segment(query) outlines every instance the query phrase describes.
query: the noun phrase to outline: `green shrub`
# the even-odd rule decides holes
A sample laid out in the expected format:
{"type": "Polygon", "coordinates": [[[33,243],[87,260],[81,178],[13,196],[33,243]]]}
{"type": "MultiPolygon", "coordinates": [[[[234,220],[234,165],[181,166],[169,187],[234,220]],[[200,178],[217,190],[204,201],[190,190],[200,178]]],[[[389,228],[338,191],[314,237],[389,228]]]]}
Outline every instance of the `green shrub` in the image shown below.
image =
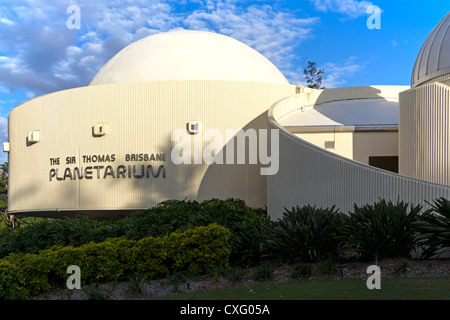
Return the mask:
{"type": "Polygon", "coordinates": [[[164,252],[172,261],[171,266],[168,267],[170,272],[186,270],[194,274],[201,273],[227,263],[230,253],[230,249],[223,244],[228,244],[229,235],[229,231],[218,225],[210,225],[216,227],[198,227],[182,232],[175,232],[161,239],[166,242],[163,248],[164,252]]]}
{"type": "Polygon", "coordinates": [[[408,204],[402,201],[395,204],[391,201],[380,200],[372,205],[367,204],[361,207],[354,205],[354,211],[342,217],[341,232],[343,241],[351,252],[355,252],[361,255],[365,259],[373,259],[375,255],[380,258],[397,257],[408,257],[416,246],[417,240],[417,234],[413,223],[418,220],[421,209],[421,205],[415,206],[411,205],[408,210],[408,204]]]}
{"type": "Polygon", "coordinates": [[[230,263],[246,265],[259,263],[261,259],[261,251],[269,222],[266,210],[249,208],[244,201],[230,198],[226,200],[211,199],[201,202],[186,200],[171,200],[165,201],[150,209],[134,213],[122,219],[97,220],[90,218],[41,219],[27,227],[11,230],[0,233],[0,258],[10,253],[34,253],[56,246],[72,246],[76,247],[91,242],[99,243],[109,238],[121,237],[132,240],[137,240],[149,237],[160,237],[179,230],[184,231],[200,226],[204,226],[214,223],[221,225],[231,231],[230,240],[232,251],[230,258],[230,263]]]}
{"type": "Polygon", "coordinates": [[[246,219],[244,218],[239,228],[235,227],[233,230],[231,243],[232,245],[232,252],[230,257],[230,261],[233,265],[240,266],[252,266],[260,264],[264,259],[267,254],[267,243],[272,223],[267,216],[262,216],[246,219]]]}
{"type": "Polygon", "coordinates": [[[407,273],[407,272],[410,268],[409,264],[405,262],[402,263],[398,265],[397,266],[394,271],[394,274],[398,275],[402,275],[407,273]]]}
{"type": "Polygon", "coordinates": [[[266,239],[267,229],[269,225],[269,220],[266,210],[249,207],[241,200],[231,198],[226,200],[213,199],[200,202],[189,200],[170,200],[162,202],[155,207],[129,216],[123,220],[124,236],[129,239],[139,239],[150,236],[161,236],[177,230],[185,231],[194,227],[207,225],[213,223],[221,225],[230,230],[230,241],[231,249],[230,262],[234,265],[252,265],[260,262],[263,244],[266,239]]]}
{"type": "Polygon", "coordinates": [[[100,282],[120,280],[127,280],[133,274],[137,272],[144,278],[153,278],[162,276],[169,272],[182,271],[186,270],[195,273],[201,273],[223,264],[227,264],[229,255],[229,231],[221,226],[212,224],[205,227],[199,227],[184,232],[177,232],[158,238],[146,238],[139,240],[130,240],[117,238],[98,243],[93,242],[77,247],[68,246],[64,247],[55,247],[41,251],[37,254],[12,254],[0,261],[0,288],[11,286],[10,290],[0,291],[0,298],[7,299],[16,297],[21,298],[26,294],[35,295],[59,286],[64,286],[68,276],[66,272],[68,266],[73,265],[79,266],[81,271],[81,280],[84,285],[100,282]],[[11,272],[7,267],[12,265],[11,272]]]}
{"type": "Polygon", "coordinates": [[[87,300],[109,300],[110,298],[110,293],[101,289],[98,283],[93,283],[83,289],[84,292],[87,300]]]}
{"type": "Polygon", "coordinates": [[[273,275],[275,270],[275,267],[273,263],[269,261],[264,261],[254,269],[253,279],[257,281],[262,281],[269,280],[273,279],[273,275]]]}
{"type": "Polygon", "coordinates": [[[324,275],[332,275],[336,274],[338,269],[337,268],[336,261],[334,258],[330,257],[328,257],[318,262],[318,270],[319,274],[324,275]]]}
{"type": "Polygon", "coordinates": [[[420,235],[418,239],[423,249],[421,256],[423,258],[428,258],[438,254],[439,250],[441,255],[443,253],[445,248],[450,248],[450,201],[444,198],[440,198],[435,200],[430,211],[426,211],[415,224],[420,235]]]}
{"type": "Polygon", "coordinates": [[[217,280],[221,277],[225,278],[233,282],[234,283],[236,283],[242,280],[245,271],[243,268],[234,266],[235,267],[228,265],[222,265],[209,271],[209,272],[207,276],[216,280],[217,280]]]}
{"type": "Polygon", "coordinates": [[[291,274],[291,277],[294,279],[305,278],[309,278],[312,274],[312,268],[311,264],[297,264],[291,274]]]}
{"type": "Polygon", "coordinates": [[[79,246],[91,242],[99,242],[104,241],[108,238],[120,237],[120,224],[119,220],[107,220],[101,221],[86,217],[81,218],[45,219],[35,219],[35,223],[29,223],[16,229],[10,230],[3,232],[0,236],[0,257],[3,257],[10,253],[37,253],[38,251],[48,249],[54,246],[79,246]]]}
{"type": "Polygon", "coordinates": [[[137,243],[133,241],[121,239],[110,239],[101,243],[91,243],[78,247],[67,246],[65,247],[55,247],[41,251],[37,254],[12,254],[0,261],[8,261],[20,269],[25,279],[25,286],[31,295],[35,295],[41,292],[47,291],[55,287],[64,286],[69,275],[66,272],[68,266],[73,265],[79,266],[81,270],[81,279],[83,284],[87,284],[99,281],[109,281],[113,280],[117,277],[121,278],[133,271],[137,262],[137,243]]]}
{"type": "MultiPolygon", "coordinates": [[[[0,211],[0,232],[7,231],[10,229],[11,229],[11,225],[10,218],[6,212],[2,212],[0,211]]],[[[0,209],[1,210],[2,210],[1,208],[0,209]]]]}
{"type": "Polygon", "coordinates": [[[298,206],[286,211],[280,220],[274,222],[268,243],[268,249],[270,254],[275,258],[285,261],[291,261],[314,262],[329,256],[336,256],[338,253],[338,247],[337,236],[340,217],[340,212],[333,207],[329,208],[318,208],[308,205],[301,207],[298,206]]]}
{"type": "Polygon", "coordinates": [[[128,286],[127,292],[131,293],[135,293],[139,294],[143,292],[143,283],[138,272],[137,272],[132,276],[130,278],[130,282],[128,286]]]}
{"type": "Polygon", "coordinates": [[[30,292],[24,287],[25,281],[21,271],[18,267],[11,263],[7,261],[0,261],[0,298],[9,300],[13,300],[26,299],[30,292]]]}

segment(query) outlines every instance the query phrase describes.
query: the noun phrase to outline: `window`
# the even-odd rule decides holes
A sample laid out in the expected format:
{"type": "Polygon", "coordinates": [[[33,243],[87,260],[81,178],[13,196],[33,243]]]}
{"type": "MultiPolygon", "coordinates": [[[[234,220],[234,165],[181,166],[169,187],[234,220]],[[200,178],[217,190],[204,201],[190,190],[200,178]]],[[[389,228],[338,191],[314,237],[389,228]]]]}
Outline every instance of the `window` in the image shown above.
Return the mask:
{"type": "Polygon", "coordinates": [[[397,173],[398,173],[398,156],[370,156],[369,159],[369,165],[382,169],[397,173]]]}

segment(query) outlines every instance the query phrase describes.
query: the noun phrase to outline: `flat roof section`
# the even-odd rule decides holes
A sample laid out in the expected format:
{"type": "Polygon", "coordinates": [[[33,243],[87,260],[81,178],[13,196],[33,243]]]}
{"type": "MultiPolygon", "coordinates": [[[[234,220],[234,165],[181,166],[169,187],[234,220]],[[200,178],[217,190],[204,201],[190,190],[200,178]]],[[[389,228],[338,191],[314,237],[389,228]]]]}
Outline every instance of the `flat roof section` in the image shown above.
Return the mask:
{"type": "Polygon", "coordinates": [[[398,100],[389,100],[381,99],[364,99],[335,101],[309,107],[300,108],[283,116],[278,122],[285,127],[292,127],[311,126],[315,127],[322,126],[326,127],[329,126],[366,126],[375,127],[398,126],[398,100]]]}

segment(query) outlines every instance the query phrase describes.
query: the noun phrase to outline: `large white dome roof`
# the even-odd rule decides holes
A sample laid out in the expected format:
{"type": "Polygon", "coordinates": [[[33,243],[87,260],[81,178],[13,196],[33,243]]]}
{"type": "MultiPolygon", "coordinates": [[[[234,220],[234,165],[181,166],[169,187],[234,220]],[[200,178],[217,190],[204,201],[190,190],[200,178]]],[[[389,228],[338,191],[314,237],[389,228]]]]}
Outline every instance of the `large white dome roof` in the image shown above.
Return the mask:
{"type": "Polygon", "coordinates": [[[450,72],[450,11],[430,33],[423,45],[416,60],[412,75],[411,83],[412,87],[418,86],[422,83],[442,75],[449,74],[450,72]]]}
{"type": "Polygon", "coordinates": [[[263,82],[289,84],[282,74],[269,60],[252,48],[232,38],[214,33],[201,31],[178,30],[158,34],[147,37],[131,44],[123,49],[104,65],[96,75],[89,85],[156,80],[225,80],[263,82]]]}

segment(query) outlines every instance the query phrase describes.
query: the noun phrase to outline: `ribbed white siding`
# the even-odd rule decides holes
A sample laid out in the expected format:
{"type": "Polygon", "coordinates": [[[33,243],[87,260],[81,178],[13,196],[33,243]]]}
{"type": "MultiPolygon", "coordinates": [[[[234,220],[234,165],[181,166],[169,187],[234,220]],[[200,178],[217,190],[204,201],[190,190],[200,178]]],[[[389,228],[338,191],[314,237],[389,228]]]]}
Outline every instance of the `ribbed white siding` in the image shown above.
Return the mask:
{"type": "Polygon", "coordinates": [[[438,83],[434,83],[414,88],[400,94],[399,115],[399,173],[423,180],[445,185],[450,185],[450,87],[438,83]]]}
{"type": "Polygon", "coordinates": [[[422,86],[433,83],[438,82],[440,82],[444,83],[449,81],[450,79],[450,74],[445,74],[427,81],[422,84],[421,86],[422,86]]]}
{"type": "MultiPolygon", "coordinates": [[[[277,175],[267,176],[267,194],[268,212],[274,218],[281,217],[285,207],[308,204],[326,207],[334,205],[344,212],[353,211],[354,204],[362,205],[383,199],[396,201],[398,199],[414,204],[426,205],[425,201],[431,201],[439,197],[450,197],[450,187],[431,183],[396,174],[369,166],[334,154],[300,139],[281,126],[277,121],[281,116],[295,109],[305,101],[304,92],[282,100],[269,109],[269,128],[280,130],[280,168],[277,175]]],[[[351,98],[351,92],[347,90],[347,98],[351,98]]]]}
{"type": "MultiPolygon", "coordinates": [[[[260,175],[260,164],[250,165],[187,164],[175,165],[171,160],[171,151],[177,142],[171,141],[171,134],[176,129],[185,129],[188,121],[202,121],[203,130],[218,129],[225,138],[225,129],[267,128],[267,109],[275,102],[295,92],[295,86],[288,85],[227,81],[154,81],[93,86],[52,93],[29,101],[13,109],[9,117],[9,189],[8,210],[13,213],[47,211],[129,210],[147,208],[167,199],[204,199],[233,197],[243,199],[251,206],[262,207],[266,205],[266,177],[260,175]],[[135,153],[166,153],[166,161],[148,162],[144,164],[165,165],[166,178],[106,178],[86,180],[49,181],[49,170],[58,168],[61,176],[66,167],[89,166],[79,162],[83,155],[115,155],[114,169],[119,165],[142,165],[144,162],[125,162],[125,155],[135,153]],[[93,137],[92,128],[96,122],[108,122],[109,133],[101,137],[93,137]],[[40,130],[40,142],[27,146],[26,139],[29,131],[40,130]],[[65,157],[76,156],[76,164],[66,165],[65,157]],[[50,158],[60,157],[60,165],[50,165],[50,158]]],[[[92,164],[106,166],[111,163],[92,164]]],[[[203,142],[204,147],[210,142],[203,142]]]]}

